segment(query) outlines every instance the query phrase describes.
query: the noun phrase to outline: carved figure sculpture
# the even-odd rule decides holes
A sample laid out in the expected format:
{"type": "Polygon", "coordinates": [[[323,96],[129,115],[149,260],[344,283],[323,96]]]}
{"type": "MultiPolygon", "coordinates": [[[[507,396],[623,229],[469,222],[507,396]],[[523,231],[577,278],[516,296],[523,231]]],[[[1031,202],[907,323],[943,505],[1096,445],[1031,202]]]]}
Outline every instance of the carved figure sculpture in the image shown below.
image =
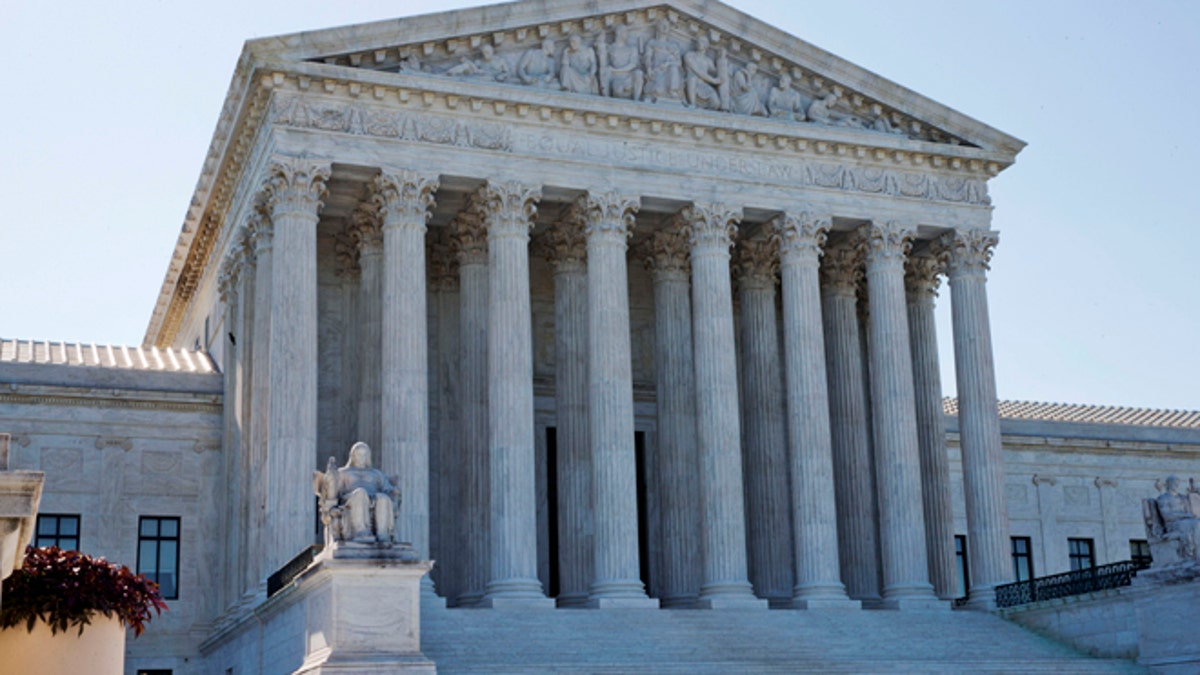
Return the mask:
{"type": "Polygon", "coordinates": [[[517,67],[517,76],[523,84],[544,88],[560,88],[557,79],[557,70],[555,65],[554,50],[555,46],[553,39],[547,38],[542,41],[540,47],[528,49],[523,53],[517,67]]]}
{"type": "Polygon", "coordinates": [[[584,47],[580,35],[574,33],[569,36],[567,47],[562,55],[559,80],[563,89],[569,91],[578,93],[595,94],[599,93],[598,78],[598,62],[595,52],[591,49],[584,47]]]}
{"type": "Polygon", "coordinates": [[[459,64],[449,69],[445,74],[453,76],[475,76],[503,82],[507,79],[509,72],[508,64],[502,58],[496,58],[494,48],[491,44],[483,43],[480,48],[481,58],[474,61],[464,57],[459,64]]]}
{"type": "Polygon", "coordinates": [[[319,499],[320,514],[325,527],[325,542],[327,547],[337,542],[347,542],[390,545],[395,541],[395,515],[400,503],[400,493],[396,485],[398,479],[388,477],[372,466],[370,448],[366,443],[358,442],[351,447],[347,464],[339,469],[333,457],[329,458],[325,472],[314,471],[313,488],[319,499]]]}
{"type": "Polygon", "coordinates": [[[645,76],[641,66],[640,47],[635,37],[630,36],[627,26],[621,25],[616,28],[613,45],[607,45],[602,38],[598,44],[600,67],[601,92],[606,96],[641,100],[644,86],[645,76]]]}
{"type": "Polygon", "coordinates": [[[761,93],[756,85],[755,78],[758,72],[758,63],[751,61],[743,68],[734,74],[730,86],[732,111],[739,114],[765,116],[766,112],[761,93]]]}
{"type": "Polygon", "coordinates": [[[1166,478],[1165,491],[1156,498],[1143,500],[1143,511],[1147,532],[1147,537],[1155,567],[1188,561],[1200,562],[1200,493],[1190,492],[1180,493],[1180,479],[1173,475],[1166,478]]]}
{"type": "Polygon", "coordinates": [[[646,100],[656,101],[680,101],[683,96],[682,62],[679,47],[669,39],[670,23],[664,18],[656,24],[654,37],[646,43],[644,57],[646,74],[645,93],[646,100]]]}
{"type": "Polygon", "coordinates": [[[694,107],[725,110],[729,109],[729,98],[728,65],[724,49],[718,50],[718,59],[715,63],[708,55],[710,44],[707,36],[701,35],[696,40],[695,50],[687,53],[683,59],[686,70],[685,92],[687,104],[694,107]],[[723,61],[724,69],[720,66],[723,61]]]}
{"type": "Polygon", "coordinates": [[[807,111],[807,117],[809,121],[823,124],[857,128],[864,128],[863,121],[854,116],[841,114],[833,110],[838,100],[837,93],[831,92],[824,97],[816,99],[810,105],[807,111]]]}
{"type": "Polygon", "coordinates": [[[780,75],[778,86],[772,87],[768,95],[767,108],[772,118],[802,121],[806,119],[804,104],[801,94],[792,87],[792,78],[787,73],[780,75]]]}
{"type": "Polygon", "coordinates": [[[871,124],[871,129],[884,133],[888,133],[900,135],[905,135],[904,131],[900,126],[894,125],[891,122],[885,115],[881,115],[871,124]]]}

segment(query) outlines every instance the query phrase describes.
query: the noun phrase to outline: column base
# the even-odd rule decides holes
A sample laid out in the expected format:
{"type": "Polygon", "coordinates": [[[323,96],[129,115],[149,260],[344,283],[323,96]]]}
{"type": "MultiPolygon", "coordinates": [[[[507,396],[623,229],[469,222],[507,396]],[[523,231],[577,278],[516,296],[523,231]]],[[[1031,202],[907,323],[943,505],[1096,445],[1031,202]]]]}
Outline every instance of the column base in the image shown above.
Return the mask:
{"type": "Polygon", "coordinates": [[[810,610],[860,610],[862,607],[862,602],[843,597],[841,598],[831,597],[829,598],[793,598],[791,604],[791,609],[810,610]]]}
{"type": "Polygon", "coordinates": [[[479,606],[479,604],[485,596],[485,594],[481,592],[475,592],[473,593],[462,594],[456,598],[455,606],[461,608],[470,608],[479,606]]]}
{"type": "Polygon", "coordinates": [[[702,609],[769,609],[769,600],[757,598],[753,593],[751,584],[747,581],[730,581],[706,584],[701,587],[700,594],[694,607],[702,609]]]}
{"type": "Polygon", "coordinates": [[[553,598],[544,597],[525,597],[487,596],[482,599],[473,607],[480,608],[506,610],[514,609],[521,610],[533,609],[538,610],[555,608],[555,602],[553,598]]]}
{"type": "Polygon", "coordinates": [[[987,585],[989,586],[976,587],[969,590],[968,595],[968,601],[964,607],[969,610],[990,612],[996,609],[995,594],[995,585],[987,585]]]}
{"type": "Polygon", "coordinates": [[[645,597],[638,598],[634,597],[617,598],[613,597],[590,598],[586,607],[593,609],[660,609],[660,602],[656,599],[645,597]]]}

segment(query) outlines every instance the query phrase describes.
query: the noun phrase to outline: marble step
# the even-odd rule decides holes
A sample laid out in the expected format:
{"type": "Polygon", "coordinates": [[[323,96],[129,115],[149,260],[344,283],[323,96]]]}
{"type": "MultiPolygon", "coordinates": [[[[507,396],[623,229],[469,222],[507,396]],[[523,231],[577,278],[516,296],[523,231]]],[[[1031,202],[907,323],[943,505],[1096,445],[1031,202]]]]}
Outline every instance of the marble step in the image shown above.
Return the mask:
{"type": "Polygon", "coordinates": [[[816,612],[788,611],[582,610],[506,611],[450,609],[423,613],[422,649],[444,673],[613,672],[711,673],[840,672],[1053,672],[1057,673],[1144,672],[1130,661],[1094,659],[993,616],[974,612],[816,612]]]}

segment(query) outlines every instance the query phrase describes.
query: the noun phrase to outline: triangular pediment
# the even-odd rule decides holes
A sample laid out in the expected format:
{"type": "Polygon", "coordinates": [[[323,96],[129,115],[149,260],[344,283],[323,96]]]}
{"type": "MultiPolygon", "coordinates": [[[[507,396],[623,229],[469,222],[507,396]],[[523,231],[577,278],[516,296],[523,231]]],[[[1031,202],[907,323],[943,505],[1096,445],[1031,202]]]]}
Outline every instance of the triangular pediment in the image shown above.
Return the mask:
{"type": "Polygon", "coordinates": [[[596,13],[597,3],[585,0],[558,2],[529,0],[269,38],[248,43],[248,50],[260,58],[312,62],[326,65],[497,86],[533,88],[579,96],[593,96],[783,121],[800,125],[827,126],[920,141],[983,148],[1011,159],[1024,145],[1021,141],[852,64],[728,6],[708,0],[625,1],[605,3],[603,13],[596,13]]]}

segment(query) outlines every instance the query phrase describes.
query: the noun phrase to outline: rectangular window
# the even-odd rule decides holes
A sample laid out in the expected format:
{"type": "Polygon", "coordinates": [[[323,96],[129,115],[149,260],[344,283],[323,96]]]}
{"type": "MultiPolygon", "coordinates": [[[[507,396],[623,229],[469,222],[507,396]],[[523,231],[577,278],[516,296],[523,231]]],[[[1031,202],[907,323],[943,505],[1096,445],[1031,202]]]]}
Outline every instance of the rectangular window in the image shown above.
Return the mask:
{"type": "Polygon", "coordinates": [[[1068,539],[1070,564],[1072,572],[1085,569],[1089,569],[1095,566],[1095,559],[1093,543],[1093,539],[1075,538],[1068,539]]]}
{"type": "Polygon", "coordinates": [[[969,578],[967,552],[966,535],[955,535],[955,543],[958,581],[958,598],[967,598],[969,584],[969,578]]]}
{"type": "Polygon", "coordinates": [[[39,514],[37,522],[37,530],[34,544],[38,547],[55,546],[65,550],[79,550],[80,516],[63,514],[39,514]]]}
{"type": "Polygon", "coordinates": [[[137,566],[137,572],[143,574],[159,584],[161,594],[164,599],[178,599],[180,521],[179,517],[141,517],[139,521],[139,540],[137,566]]]}
{"type": "Polygon", "coordinates": [[[1014,580],[1019,582],[1022,581],[1027,581],[1033,578],[1033,567],[1031,550],[1031,539],[1028,537],[1011,537],[1011,550],[1014,572],[1014,580]]]}
{"type": "Polygon", "coordinates": [[[1129,540],[1130,548],[1130,560],[1140,567],[1148,567],[1152,561],[1150,550],[1147,540],[1133,539],[1129,540]]]}

